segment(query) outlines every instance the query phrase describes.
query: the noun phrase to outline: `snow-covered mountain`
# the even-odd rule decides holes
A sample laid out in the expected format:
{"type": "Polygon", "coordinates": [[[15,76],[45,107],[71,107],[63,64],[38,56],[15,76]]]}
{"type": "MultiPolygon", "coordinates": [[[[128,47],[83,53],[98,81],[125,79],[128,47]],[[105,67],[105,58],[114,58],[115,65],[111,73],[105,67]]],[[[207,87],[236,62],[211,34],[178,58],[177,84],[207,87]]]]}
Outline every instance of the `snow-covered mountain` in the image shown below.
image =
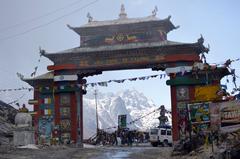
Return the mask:
{"type": "MultiPolygon", "coordinates": [[[[127,90],[115,93],[105,93],[97,92],[97,105],[99,120],[99,128],[104,129],[111,127],[117,126],[118,119],[118,115],[127,114],[127,123],[137,119],[145,115],[145,117],[133,123],[128,125],[129,129],[147,130],[151,127],[156,127],[159,123],[158,119],[159,113],[158,109],[159,107],[154,104],[152,100],[148,99],[144,94],[137,91],[138,90],[127,90]],[[149,115],[146,114],[153,112],[149,115]],[[152,111],[156,110],[155,112],[152,111]]],[[[88,138],[96,133],[96,105],[95,100],[94,91],[88,90],[88,93],[84,97],[83,103],[84,105],[84,138],[88,138]]],[[[169,120],[170,125],[171,123],[171,114],[167,114],[169,120]]],[[[109,129],[106,131],[114,131],[114,129],[109,129]]]]}

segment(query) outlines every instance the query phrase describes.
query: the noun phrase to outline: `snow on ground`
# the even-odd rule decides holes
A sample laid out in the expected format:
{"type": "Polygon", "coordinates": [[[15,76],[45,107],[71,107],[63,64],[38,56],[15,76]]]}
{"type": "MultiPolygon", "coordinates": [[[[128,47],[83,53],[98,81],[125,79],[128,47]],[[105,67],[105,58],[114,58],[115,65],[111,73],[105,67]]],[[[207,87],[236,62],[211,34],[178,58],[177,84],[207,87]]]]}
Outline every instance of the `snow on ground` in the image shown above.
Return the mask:
{"type": "Polygon", "coordinates": [[[16,147],[18,148],[22,149],[20,148],[25,149],[39,149],[36,145],[32,144],[28,144],[28,145],[16,147]]]}

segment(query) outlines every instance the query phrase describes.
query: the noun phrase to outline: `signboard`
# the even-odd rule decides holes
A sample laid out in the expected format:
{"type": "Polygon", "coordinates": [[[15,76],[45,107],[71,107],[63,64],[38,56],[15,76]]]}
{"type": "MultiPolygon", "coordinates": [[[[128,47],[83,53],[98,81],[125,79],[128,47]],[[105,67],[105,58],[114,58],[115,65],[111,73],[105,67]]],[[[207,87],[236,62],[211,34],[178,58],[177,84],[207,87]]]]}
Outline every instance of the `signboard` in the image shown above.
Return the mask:
{"type": "Polygon", "coordinates": [[[162,62],[165,60],[165,56],[163,55],[154,55],[144,54],[144,52],[143,51],[141,55],[140,52],[134,52],[139,55],[138,56],[134,55],[135,56],[128,55],[116,57],[94,58],[89,58],[84,60],[80,59],[79,60],[79,67],[82,68],[86,69],[87,68],[105,67],[118,66],[127,65],[134,64],[132,65],[138,64],[142,64],[142,63],[146,64],[153,63],[162,62]],[[143,54],[145,55],[142,55],[143,54]]]}
{"type": "Polygon", "coordinates": [[[221,126],[220,128],[221,132],[232,132],[240,129],[240,101],[229,101],[227,102],[219,103],[220,112],[221,120],[221,126]]]}
{"type": "Polygon", "coordinates": [[[39,101],[38,100],[30,99],[28,100],[28,104],[32,105],[37,104],[39,104],[39,101]]]}
{"type": "Polygon", "coordinates": [[[118,127],[121,128],[126,128],[127,116],[128,115],[118,115],[118,127]]]}
{"type": "Polygon", "coordinates": [[[210,126],[210,120],[209,107],[209,103],[196,103],[192,104],[188,104],[189,114],[189,118],[191,122],[192,126],[193,132],[197,133],[201,131],[208,131],[210,126]]]}
{"type": "Polygon", "coordinates": [[[219,91],[221,89],[219,85],[211,85],[207,86],[196,86],[195,89],[195,101],[211,101],[218,100],[220,97],[221,99],[221,97],[217,95],[217,91],[219,91]]]}
{"type": "Polygon", "coordinates": [[[55,82],[62,81],[74,81],[78,80],[78,76],[76,75],[57,75],[59,76],[54,76],[54,80],[55,82]]]}
{"type": "MultiPolygon", "coordinates": [[[[70,58],[66,58],[65,62],[72,63],[70,64],[58,64],[47,66],[48,70],[70,70],[68,69],[76,70],[74,69],[82,70],[86,70],[90,69],[102,71],[104,70],[127,69],[131,69],[151,67],[156,66],[161,68],[160,63],[176,62],[181,60],[190,61],[199,60],[198,54],[188,54],[176,53],[174,54],[166,52],[163,53],[161,49],[156,49],[160,47],[153,48],[155,47],[149,47],[149,43],[139,48],[130,48],[128,47],[124,49],[121,45],[117,47],[112,46],[108,48],[104,49],[99,49],[91,48],[87,49],[83,48],[79,48],[79,52],[93,52],[90,54],[85,53],[83,54],[77,54],[70,58]]],[[[66,79],[65,77],[62,79],[66,79]]]]}
{"type": "Polygon", "coordinates": [[[209,103],[196,103],[192,104],[188,104],[188,107],[190,111],[189,116],[192,123],[201,123],[210,122],[209,111],[209,103]]]}

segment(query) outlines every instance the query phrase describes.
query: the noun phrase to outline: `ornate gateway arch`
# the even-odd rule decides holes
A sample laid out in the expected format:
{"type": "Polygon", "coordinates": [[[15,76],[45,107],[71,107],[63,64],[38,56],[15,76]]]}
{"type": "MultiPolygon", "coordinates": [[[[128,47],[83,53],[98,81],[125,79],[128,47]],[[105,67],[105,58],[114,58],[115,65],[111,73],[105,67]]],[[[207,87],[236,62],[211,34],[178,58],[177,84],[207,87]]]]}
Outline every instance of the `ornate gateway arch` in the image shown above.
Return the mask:
{"type": "Polygon", "coordinates": [[[200,98],[195,95],[196,87],[212,86],[219,90],[220,84],[220,79],[225,75],[229,73],[226,68],[213,68],[209,65],[202,62],[200,55],[209,52],[207,48],[203,46],[203,40],[202,36],[196,43],[185,43],[169,41],[166,35],[171,31],[178,28],[174,26],[170,20],[170,16],[165,19],[158,19],[155,12],[150,16],[142,18],[128,18],[123,5],[118,19],[106,21],[96,21],[89,15],[89,22],[83,26],[77,27],[67,26],[80,36],[80,46],[78,47],[55,53],[51,53],[41,50],[42,55],[53,61],[54,64],[47,67],[50,72],[34,78],[23,80],[34,87],[34,111],[37,112],[35,119],[36,137],[38,142],[62,141],[67,142],[73,141],[81,144],[83,140],[83,94],[85,94],[83,87],[86,82],[85,77],[100,74],[104,71],[114,70],[150,68],[156,71],[161,70],[167,72],[170,78],[167,82],[171,90],[171,97],[173,136],[174,141],[179,140],[183,134],[181,134],[179,124],[181,123],[180,116],[186,116],[183,105],[196,101],[205,101],[204,97],[200,98]]]}

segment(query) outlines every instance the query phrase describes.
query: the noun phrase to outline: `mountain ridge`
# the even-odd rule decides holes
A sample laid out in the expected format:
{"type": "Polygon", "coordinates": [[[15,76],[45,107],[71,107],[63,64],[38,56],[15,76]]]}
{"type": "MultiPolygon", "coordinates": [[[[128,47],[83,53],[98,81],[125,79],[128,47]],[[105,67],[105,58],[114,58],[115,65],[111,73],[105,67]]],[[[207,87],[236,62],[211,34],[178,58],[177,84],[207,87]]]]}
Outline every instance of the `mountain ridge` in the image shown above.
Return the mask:
{"type": "MultiPolygon", "coordinates": [[[[97,102],[99,121],[99,128],[110,132],[116,129],[105,129],[110,127],[117,127],[118,119],[118,115],[127,114],[127,123],[132,123],[126,126],[133,130],[139,129],[137,130],[143,130],[145,131],[152,127],[156,127],[159,123],[158,119],[159,115],[158,106],[156,106],[152,100],[147,98],[144,94],[134,89],[129,89],[115,93],[109,92],[107,93],[97,92],[97,102]],[[153,112],[142,119],[141,117],[151,112],[153,112]]],[[[93,135],[96,131],[96,103],[94,93],[96,93],[92,90],[90,90],[87,95],[83,97],[84,113],[84,138],[87,138],[93,135]]],[[[171,124],[171,114],[166,114],[169,118],[169,124],[171,124]]]]}

